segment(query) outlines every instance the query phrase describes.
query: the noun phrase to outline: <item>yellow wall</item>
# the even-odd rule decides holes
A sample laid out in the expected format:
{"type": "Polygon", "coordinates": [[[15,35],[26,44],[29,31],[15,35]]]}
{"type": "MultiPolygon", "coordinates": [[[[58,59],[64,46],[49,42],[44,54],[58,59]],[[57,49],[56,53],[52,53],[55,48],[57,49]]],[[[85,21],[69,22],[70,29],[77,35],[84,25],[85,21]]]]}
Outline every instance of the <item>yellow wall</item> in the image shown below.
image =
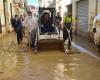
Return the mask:
{"type": "Polygon", "coordinates": [[[88,21],[88,25],[89,27],[88,28],[89,32],[93,32],[92,31],[93,24],[92,26],[93,23],[93,20],[96,15],[96,4],[97,6],[96,0],[89,0],[89,8],[88,21]]]}
{"type": "Polygon", "coordinates": [[[98,12],[100,15],[100,0],[98,0],[98,12]]]}

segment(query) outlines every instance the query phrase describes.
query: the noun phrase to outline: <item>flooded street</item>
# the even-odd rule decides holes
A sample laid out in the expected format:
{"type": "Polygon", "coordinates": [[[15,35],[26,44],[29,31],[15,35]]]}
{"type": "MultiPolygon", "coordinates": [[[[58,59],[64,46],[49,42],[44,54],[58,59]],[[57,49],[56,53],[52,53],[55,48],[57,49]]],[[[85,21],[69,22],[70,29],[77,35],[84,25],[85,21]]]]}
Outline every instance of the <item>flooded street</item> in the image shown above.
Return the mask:
{"type": "Polygon", "coordinates": [[[100,80],[100,60],[93,57],[86,53],[82,53],[64,54],[63,52],[57,51],[46,51],[38,52],[38,54],[35,54],[32,52],[22,50],[27,47],[23,46],[25,45],[17,46],[16,43],[15,39],[14,34],[10,34],[9,37],[7,36],[3,39],[0,40],[0,49],[1,47],[0,54],[0,80],[100,80]],[[5,49],[2,48],[6,47],[5,48],[5,49]]]}

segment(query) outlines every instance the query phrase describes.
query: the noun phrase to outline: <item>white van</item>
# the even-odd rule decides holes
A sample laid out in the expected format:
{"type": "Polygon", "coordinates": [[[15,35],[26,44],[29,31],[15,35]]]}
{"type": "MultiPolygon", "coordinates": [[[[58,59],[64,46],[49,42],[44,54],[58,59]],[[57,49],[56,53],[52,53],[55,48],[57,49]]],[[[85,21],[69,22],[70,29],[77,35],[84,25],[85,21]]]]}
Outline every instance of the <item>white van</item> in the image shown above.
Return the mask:
{"type": "Polygon", "coordinates": [[[100,52],[100,14],[98,14],[94,19],[93,23],[93,27],[94,37],[94,42],[97,47],[97,48],[100,52]]]}

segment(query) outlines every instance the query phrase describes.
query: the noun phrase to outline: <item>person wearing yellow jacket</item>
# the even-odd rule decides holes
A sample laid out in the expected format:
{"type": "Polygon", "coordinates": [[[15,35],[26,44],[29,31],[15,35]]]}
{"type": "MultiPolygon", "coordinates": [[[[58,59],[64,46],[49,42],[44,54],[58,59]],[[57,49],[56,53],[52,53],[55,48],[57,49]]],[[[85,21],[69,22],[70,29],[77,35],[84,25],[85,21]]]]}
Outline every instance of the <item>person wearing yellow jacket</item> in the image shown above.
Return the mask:
{"type": "Polygon", "coordinates": [[[63,37],[64,43],[67,39],[68,41],[68,49],[70,49],[72,38],[72,26],[73,20],[71,12],[68,12],[68,15],[65,16],[63,21],[64,25],[63,32],[63,37]]]}

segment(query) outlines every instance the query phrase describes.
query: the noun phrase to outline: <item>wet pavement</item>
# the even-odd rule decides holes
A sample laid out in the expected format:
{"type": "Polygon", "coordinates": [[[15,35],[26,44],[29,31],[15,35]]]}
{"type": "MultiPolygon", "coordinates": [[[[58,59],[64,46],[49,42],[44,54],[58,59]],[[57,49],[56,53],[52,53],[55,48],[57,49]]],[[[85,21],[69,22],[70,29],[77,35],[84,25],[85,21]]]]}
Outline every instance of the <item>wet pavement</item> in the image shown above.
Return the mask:
{"type": "Polygon", "coordinates": [[[87,38],[83,36],[79,35],[77,35],[75,36],[74,34],[74,43],[86,49],[90,52],[92,53],[100,58],[100,52],[96,50],[96,47],[92,39],[91,41],[91,38],[87,38]]]}
{"type": "Polygon", "coordinates": [[[16,45],[15,37],[13,36],[16,35],[11,33],[10,35],[0,40],[0,49],[1,47],[0,54],[0,80],[100,80],[100,60],[84,52],[80,53],[66,54],[62,52],[58,51],[42,51],[37,54],[32,53],[34,52],[24,51],[27,50],[26,46],[24,44],[19,46],[16,45]],[[1,55],[1,51],[2,53],[4,55],[1,55]]]}

